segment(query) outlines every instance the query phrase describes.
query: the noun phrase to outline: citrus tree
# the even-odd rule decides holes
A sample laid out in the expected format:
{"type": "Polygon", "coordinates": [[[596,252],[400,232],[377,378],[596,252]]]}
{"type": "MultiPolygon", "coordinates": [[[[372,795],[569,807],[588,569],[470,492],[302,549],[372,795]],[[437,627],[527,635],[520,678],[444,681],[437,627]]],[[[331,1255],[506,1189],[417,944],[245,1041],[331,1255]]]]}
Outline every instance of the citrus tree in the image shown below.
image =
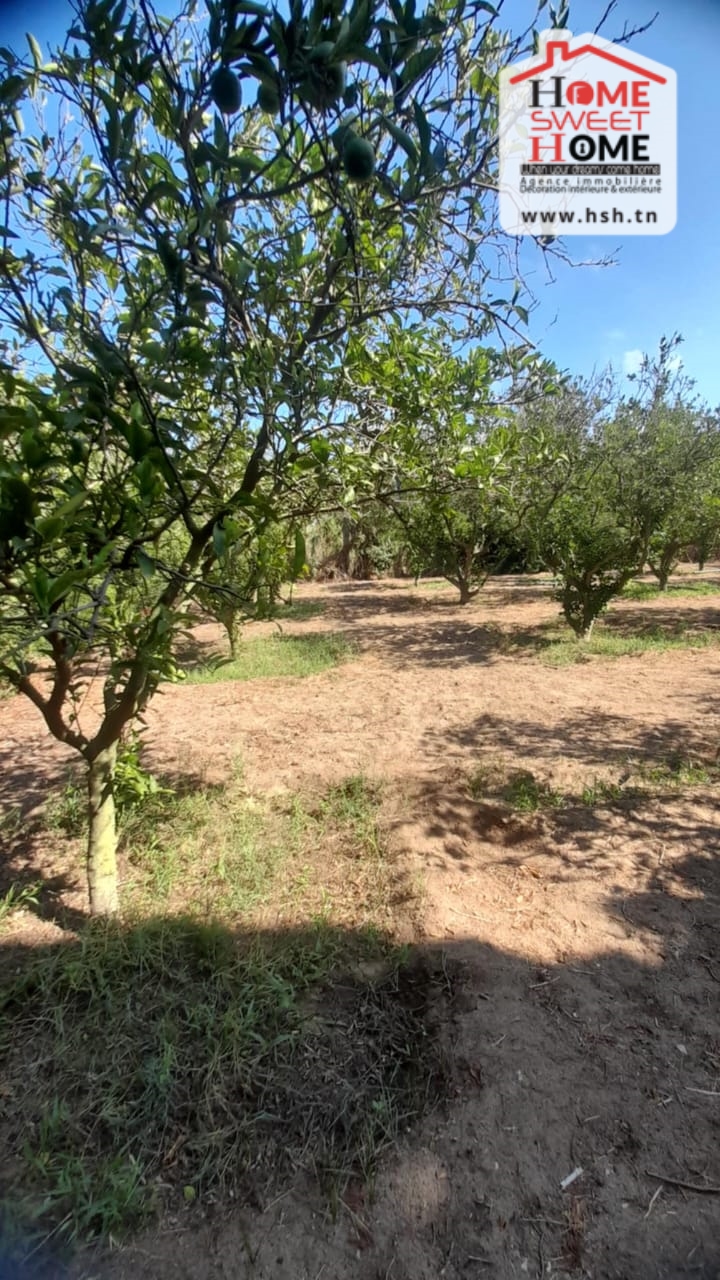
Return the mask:
{"type": "Polygon", "coordinates": [[[595,621],[641,567],[646,547],[646,528],[641,511],[631,499],[626,481],[624,452],[610,431],[617,395],[609,380],[600,379],[592,383],[576,382],[565,387],[549,405],[535,406],[528,415],[543,439],[545,465],[526,475],[523,524],[528,545],[539,562],[551,569],[560,582],[556,593],[567,622],[580,640],[589,638],[595,621]]]}
{"type": "Polygon", "coordinates": [[[354,334],[420,316],[451,316],[457,337],[470,339],[491,321],[518,320],[519,304],[492,286],[498,240],[490,204],[495,177],[495,78],[498,66],[524,46],[497,31],[494,7],[479,0],[440,0],[418,13],[413,0],[295,1],[282,13],[253,0],[199,8],[190,0],[164,18],[148,0],[81,0],[66,44],[47,57],[31,37],[27,56],[0,49],[0,431],[1,675],[36,706],[53,736],[82,755],[88,772],[90,911],[105,914],[117,908],[114,778],[118,741],[162,681],[176,675],[173,645],[190,596],[234,541],[250,538],[278,513],[305,515],[361,432],[344,401],[346,353],[354,334]],[[102,674],[100,696],[83,700],[82,681],[91,664],[102,674]],[[168,533],[179,553],[164,554],[168,533]]]}
{"type": "Polygon", "coordinates": [[[685,547],[697,542],[701,546],[717,527],[718,468],[720,464],[720,435],[717,417],[694,396],[693,383],[683,373],[677,352],[681,339],[678,335],[661,339],[657,355],[644,357],[638,374],[633,376],[634,391],[619,404],[615,418],[608,430],[608,442],[615,451],[622,470],[623,502],[642,524],[645,536],[644,559],[657,579],[660,589],[664,591],[685,547]]]}
{"type": "Polygon", "coordinates": [[[352,352],[347,366],[358,416],[368,439],[366,476],[375,486],[374,492],[393,513],[405,541],[409,566],[418,575],[429,572],[446,578],[458,591],[461,606],[474,598],[491,572],[499,571],[508,557],[517,554],[516,536],[521,526],[524,488],[518,480],[544,461],[542,441],[530,422],[521,420],[516,409],[536,394],[553,395],[559,375],[553,366],[522,343],[500,348],[477,344],[470,352],[457,343],[452,326],[430,330],[419,326],[388,328],[381,343],[352,352]]]}

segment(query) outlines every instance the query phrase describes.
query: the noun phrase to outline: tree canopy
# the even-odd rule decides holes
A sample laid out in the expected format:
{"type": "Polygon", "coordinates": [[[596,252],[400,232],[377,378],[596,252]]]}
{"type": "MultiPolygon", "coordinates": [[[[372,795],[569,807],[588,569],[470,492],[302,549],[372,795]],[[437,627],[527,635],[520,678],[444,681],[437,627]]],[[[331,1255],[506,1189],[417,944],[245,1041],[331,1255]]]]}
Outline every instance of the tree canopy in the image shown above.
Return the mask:
{"type": "Polygon", "coordinates": [[[188,597],[230,545],[264,526],[280,504],[291,517],[312,509],[338,461],[366,448],[361,425],[352,414],[345,371],[355,335],[379,333],[388,324],[446,317],[458,343],[525,317],[515,281],[504,295],[492,279],[503,272],[494,208],[497,68],[524,46],[498,30],[494,8],[477,0],[441,0],[418,13],[413,1],[293,4],[286,14],[249,0],[201,9],[191,0],[165,18],[147,1],[82,0],[65,45],[47,58],[31,36],[27,58],[2,49],[0,148],[0,315],[3,457],[0,466],[0,568],[3,590],[2,675],[34,701],[54,736],[82,753],[90,769],[90,881],[92,910],[113,910],[116,904],[112,783],[118,740],[162,680],[174,674],[173,643],[188,597]],[[94,653],[105,676],[102,707],[78,717],[80,669],[94,653]],[[50,683],[33,675],[33,654],[50,664],[50,683]]]}

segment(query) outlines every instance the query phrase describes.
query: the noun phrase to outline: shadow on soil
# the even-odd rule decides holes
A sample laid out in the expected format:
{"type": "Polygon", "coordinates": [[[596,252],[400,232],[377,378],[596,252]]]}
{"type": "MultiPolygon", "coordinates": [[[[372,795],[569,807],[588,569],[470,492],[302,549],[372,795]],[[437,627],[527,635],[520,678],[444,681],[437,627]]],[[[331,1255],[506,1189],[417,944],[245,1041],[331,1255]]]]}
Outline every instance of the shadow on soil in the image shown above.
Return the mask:
{"type": "Polygon", "coordinates": [[[660,871],[651,893],[626,900],[628,930],[652,929],[663,942],[663,958],[652,968],[609,950],[543,968],[474,938],[392,952],[390,940],[338,930],[271,931],[258,936],[212,926],[211,943],[182,951],[197,925],[168,919],[118,927],[113,943],[95,948],[89,968],[87,936],[39,954],[13,945],[0,951],[0,992],[5,1002],[0,1129],[4,1154],[0,1186],[10,1207],[22,1191],[37,1188],[22,1153],[47,1145],[47,1108],[56,1098],[69,1107],[70,1120],[54,1137],[59,1150],[78,1150],[86,1169],[141,1153],[149,1182],[166,1208],[163,1229],[137,1236],[113,1254],[83,1250],[71,1261],[40,1248],[29,1265],[0,1270],[3,1279],[222,1280],[230,1274],[260,1280],[378,1280],[463,1280],[483,1273],[498,1279],[592,1276],[594,1280],[718,1280],[719,1256],[720,1112],[716,1097],[720,1072],[720,957],[710,924],[720,898],[720,861],[703,853],[699,832],[696,849],[673,865],[671,884],[660,871]],[[233,984],[234,956],[276,956],[277,991],[250,1057],[217,1048],[253,1000],[252,975],[241,993],[233,984]],[[668,896],[682,888],[694,896],[680,948],[668,896]],[[197,1175],[209,1142],[225,1167],[221,1193],[197,1175]],[[56,974],[49,986],[31,977],[39,961],[56,974]],[[168,1076],[157,1075],[169,1039],[173,1046],[168,1076]],[[154,928],[163,941],[159,954],[146,944],[154,928]],[[583,1170],[566,1190],[560,1184],[575,1169],[583,1170]],[[161,1107],[159,1134],[147,1133],[161,1107]],[[94,1024],[92,1044],[77,1032],[94,1024]],[[398,1124],[387,1125],[391,1105],[398,1124]]]}
{"type": "MultiPolygon", "coordinates": [[[[339,620],[362,649],[376,648],[392,659],[448,669],[470,665],[489,666],[492,662],[513,657],[539,657],[559,640],[573,641],[571,630],[564,626],[558,605],[557,617],[531,626],[516,625],[498,626],[486,618],[493,610],[550,597],[550,585],[534,583],[490,584],[464,610],[455,598],[434,598],[410,586],[405,590],[391,585],[371,583],[341,584],[326,588],[335,592],[326,614],[339,620]],[[411,631],[404,623],[412,617],[411,631]]],[[[686,636],[690,645],[693,633],[720,629],[720,609],[708,606],[697,608],[680,599],[674,606],[663,608],[623,603],[602,616],[601,630],[612,637],[625,638],[645,637],[660,642],[686,636]]]]}
{"type": "Polygon", "coordinates": [[[618,770],[620,776],[635,764],[656,765],[660,762],[679,759],[696,759],[709,764],[715,760],[718,749],[718,735],[708,728],[693,727],[684,720],[667,719],[661,724],[645,724],[635,718],[600,711],[594,707],[585,715],[568,715],[550,727],[535,719],[524,720],[484,714],[459,727],[429,730],[425,738],[429,753],[456,748],[470,749],[478,759],[488,754],[508,752],[518,757],[569,759],[589,766],[607,766],[618,770]]]}
{"type": "Polygon", "coordinates": [[[623,603],[623,607],[615,611],[611,608],[603,617],[603,627],[618,635],[647,635],[671,638],[698,631],[717,630],[720,626],[720,607],[707,605],[699,606],[694,605],[691,598],[678,598],[674,605],[659,607],[656,603],[645,608],[633,602],[623,603]]]}

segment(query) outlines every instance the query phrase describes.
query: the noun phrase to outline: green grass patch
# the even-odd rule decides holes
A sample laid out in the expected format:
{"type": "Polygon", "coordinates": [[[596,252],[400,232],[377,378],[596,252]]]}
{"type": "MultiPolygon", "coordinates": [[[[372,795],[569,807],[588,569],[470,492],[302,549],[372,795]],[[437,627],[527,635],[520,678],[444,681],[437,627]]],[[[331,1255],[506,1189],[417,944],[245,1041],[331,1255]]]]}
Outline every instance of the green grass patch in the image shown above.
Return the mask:
{"type": "Polygon", "coordinates": [[[315,1171],[328,1195],[336,1198],[349,1178],[372,1179],[379,1156],[439,1094],[443,1061],[427,1020],[430,1001],[446,979],[424,967],[407,966],[382,938],[319,927],[248,940],[213,922],[179,919],[148,919],[134,924],[88,925],[77,940],[40,953],[13,970],[0,998],[4,1096],[18,1100],[3,1110],[0,1131],[9,1173],[0,1175],[2,1239],[34,1241],[52,1232],[67,1239],[118,1238],[166,1206],[177,1212],[193,1203],[210,1204],[232,1193],[235,1202],[263,1202],[289,1185],[300,1167],[315,1171]],[[374,981],[358,976],[370,960],[379,972],[374,981]],[[28,1071],[28,1064],[41,1061],[43,1071],[28,1071]]]}
{"type": "Polygon", "coordinates": [[[377,813],[381,797],[380,786],[361,775],[354,775],[340,784],[330,787],[321,799],[316,813],[322,825],[348,830],[361,848],[374,854],[380,852],[381,838],[379,833],[377,813]]]}
{"type": "Polygon", "coordinates": [[[87,828],[87,795],[85,788],[81,786],[79,778],[74,771],[67,775],[65,783],[50,795],[43,809],[42,821],[45,828],[49,831],[73,837],[83,833],[87,828]]]}
{"type": "Polygon", "coordinates": [[[392,927],[392,888],[395,875],[379,822],[380,788],[358,775],[312,798],[295,794],[286,799],[248,796],[238,779],[230,785],[167,796],[161,794],[122,814],[119,843],[126,859],[125,899],[137,911],[183,911],[191,901],[194,910],[235,925],[272,919],[330,921],[358,927],[392,927]]]}
{"type": "Polygon", "coordinates": [[[325,604],[320,601],[299,599],[276,605],[273,611],[273,618],[282,621],[304,621],[323,615],[325,611],[325,604]]]}
{"type": "Polygon", "coordinates": [[[674,580],[669,583],[665,591],[661,591],[657,583],[646,581],[634,580],[627,584],[620,597],[638,601],[660,598],[698,596],[720,596],[720,582],[713,582],[702,579],[697,580],[684,578],[674,580]]]}
{"type": "Polygon", "coordinates": [[[243,793],[239,787],[228,786],[189,792],[142,803],[124,816],[121,825],[121,846],[129,862],[130,878],[127,888],[133,901],[153,909],[181,904],[191,898],[197,908],[223,918],[247,917],[258,905],[267,900],[284,863],[294,849],[284,822],[277,820],[270,806],[243,793]]]}
{"type": "Polygon", "coordinates": [[[712,763],[680,757],[672,757],[656,764],[642,763],[634,767],[633,773],[641,783],[651,787],[665,787],[669,785],[678,788],[716,784],[720,777],[720,770],[716,761],[712,763]]]}
{"type": "Polygon", "coordinates": [[[548,630],[536,647],[543,662],[553,666],[563,666],[598,658],[614,658],[679,649],[706,648],[716,646],[720,641],[720,633],[705,629],[695,629],[689,624],[679,621],[676,627],[649,627],[641,633],[629,633],[614,627],[596,625],[588,640],[576,640],[569,631],[563,631],[560,636],[556,630],[548,630]]]}
{"type": "Polygon", "coordinates": [[[593,808],[615,804],[624,798],[626,794],[621,784],[595,778],[591,783],[586,784],[583,788],[579,798],[582,805],[593,808]]]}
{"type": "Polygon", "coordinates": [[[242,641],[237,659],[218,659],[187,669],[185,677],[188,683],[204,684],[222,681],[312,676],[335,666],[352,654],[351,646],[342,637],[323,633],[303,636],[279,635],[242,641]]]}
{"type": "Polygon", "coordinates": [[[477,767],[468,779],[468,788],[474,800],[500,800],[517,812],[530,812],[584,808],[601,808],[632,805],[645,801],[671,786],[679,789],[714,784],[720,779],[718,764],[675,758],[655,764],[640,763],[625,771],[620,781],[597,777],[586,783],[579,792],[560,791],[545,781],[538,780],[532,772],[527,770],[509,771],[501,760],[490,760],[477,767]]]}
{"type": "Polygon", "coordinates": [[[500,790],[500,797],[508,803],[514,809],[521,812],[533,812],[543,809],[560,808],[564,802],[562,794],[544,782],[538,782],[531,773],[521,771],[512,777],[500,790]]]}

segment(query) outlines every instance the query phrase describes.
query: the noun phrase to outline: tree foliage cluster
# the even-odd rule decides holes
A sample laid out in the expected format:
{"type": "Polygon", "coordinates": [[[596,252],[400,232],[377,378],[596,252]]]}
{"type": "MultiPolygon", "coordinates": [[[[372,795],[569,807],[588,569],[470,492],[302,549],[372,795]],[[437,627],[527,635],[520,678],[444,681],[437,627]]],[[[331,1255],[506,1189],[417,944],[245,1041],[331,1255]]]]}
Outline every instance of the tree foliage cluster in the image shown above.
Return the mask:
{"type": "MultiPolygon", "coordinates": [[[[522,570],[553,572],[559,582],[558,595],[566,620],[578,637],[588,636],[596,619],[633,576],[649,565],[663,591],[682,553],[703,562],[720,541],[720,418],[698,400],[678,365],[678,336],[662,340],[656,357],[646,356],[629,392],[621,392],[610,375],[587,382],[564,378],[541,361],[512,362],[495,351],[476,349],[471,357],[453,358],[452,352],[405,334],[402,339],[413,343],[413,361],[403,362],[396,339],[392,363],[386,350],[369,362],[373,397],[379,395],[383,425],[377,444],[385,459],[385,514],[373,526],[378,540],[392,546],[396,564],[406,560],[409,572],[443,576],[458,589],[461,605],[472,599],[490,574],[522,570]],[[503,375],[510,380],[504,396],[501,389],[503,375]]],[[[371,568],[383,573],[382,550],[371,568]]],[[[373,405],[363,405],[366,422],[373,405]]]]}
{"type": "Polygon", "coordinates": [[[173,645],[193,596],[217,584],[218,567],[237,545],[248,554],[281,515],[295,530],[309,513],[332,501],[366,448],[346,371],[363,338],[420,316],[451,319],[457,342],[519,320],[518,287],[498,292],[502,243],[491,208],[495,167],[496,73],[502,61],[532,47],[532,33],[515,40],[498,28],[494,7],[479,0],[435,0],[420,11],[413,0],[296,0],[283,12],[254,0],[181,4],[170,18],[155,11],[150,0],[80,0],[66,43],[47,58],[31,36],[28,55],[0,49],[0,418],[4,446],[0,474],[0,563],[3,621],[2,676],[35,703],[55,737],[81,753],[89,769],[91,909],[112,912],[117,904],[113,788],[118,742],[162,681],[176,674],[173,645]],[[84,672],[97,662],[104,675],[103,699],[93,723],[79,717],[84,672]],[[31,653],[48,663],[49,682],[35,678],[31,653]]]}
{"type": "Polygon", "coordinates": [[[161,683],[178,677],[177,641],[194,608],[213,612],[236,647],[243,619],[269,613],[283,586],[338,554],[344,571],[441,572],[470,600],[489,573],[512,563],[550,566],[564,584],[566,615],[579,634],[588,628],[578,594],[591,591],[593,616],[643,556],[665,574],[687,541],[710,549],[716,530],[716,420],[673,390],[670,344],[631,398],[602,406],[593,390],[566,381],[518,333],[528,320],[522,285],[495,220],[497,75],[500,65],[534,49],[537,31],[511,36],[487,0],[314,0],[278,10],[257,0],[187,0],[166,18],[147,0],[80,0],[67,42],[47,58],[31,36],[27,55],[0,48],[0,676],[33,702],[53,735],[84,758],[88,783],[88,876],[91,911],[108,914],[118,907],[114,792],[119,747],[161,683]],[[87,703],[90,672],[99,673],[103,695],[87,703]]]}

